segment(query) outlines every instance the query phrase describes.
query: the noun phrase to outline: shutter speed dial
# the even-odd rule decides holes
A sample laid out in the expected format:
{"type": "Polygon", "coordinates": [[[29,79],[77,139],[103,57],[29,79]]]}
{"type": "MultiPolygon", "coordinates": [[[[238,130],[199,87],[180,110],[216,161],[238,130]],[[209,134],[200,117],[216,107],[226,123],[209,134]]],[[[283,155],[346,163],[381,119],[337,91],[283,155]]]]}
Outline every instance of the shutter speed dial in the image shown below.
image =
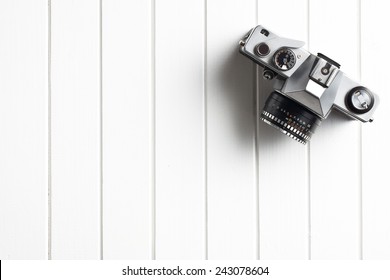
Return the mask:
{"type": "Polygon", "coordinates": [[[291,49],[287,48],[280,48],[274,55],[274,63],[276,67],[280,70],[285,71],[289,70],[294,67],[294,66],[296,62],[296,58],[294,53],[291,49]]]}

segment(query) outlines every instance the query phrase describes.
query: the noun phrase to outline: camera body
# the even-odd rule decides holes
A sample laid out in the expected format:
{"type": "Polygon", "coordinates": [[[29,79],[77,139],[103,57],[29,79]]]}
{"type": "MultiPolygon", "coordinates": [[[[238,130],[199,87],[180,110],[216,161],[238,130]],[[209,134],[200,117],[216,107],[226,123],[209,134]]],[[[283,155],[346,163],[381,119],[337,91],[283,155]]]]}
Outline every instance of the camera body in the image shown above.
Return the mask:
{"type": "Polygon", "coordinates": [[[240,52],[258,64],[264,67],[263,78],[270,80],[275,78],[274,90],[267,100],[261,116],[262,120],[278,129],[285,134],[304,144],[309,141],[316,128],[320,125],[321,121],[327,117],[333,108],[335,108],[346,115],[363,122],[373,121],[372,115],[379,103],[378,96],[365,87],[347,77],[340,69],[340,65],[336,62],[322,54],[314,55],[303,49],[304,42],[280,37],[263,27],[259,25],[248,32],[240,42],[240,52]]]}

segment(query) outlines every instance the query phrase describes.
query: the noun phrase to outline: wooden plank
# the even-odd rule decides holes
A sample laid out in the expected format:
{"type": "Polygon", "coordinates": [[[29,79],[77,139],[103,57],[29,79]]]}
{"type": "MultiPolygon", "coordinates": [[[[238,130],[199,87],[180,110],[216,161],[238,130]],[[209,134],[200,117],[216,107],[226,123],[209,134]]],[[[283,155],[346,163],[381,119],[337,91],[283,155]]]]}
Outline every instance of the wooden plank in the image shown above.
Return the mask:
{"type": "Polygon", "coordinates": [[[381,96],[380,105],[374,116],[374,123],[363,124],[363,147],[362,151],[363,177],[363,259],[390,259],[390,221],[389,217],[390,209],[390,205],[389,200],[390,192],[388,180],[388,160],[390,157],[390,147],[388,141],[390,134],[387,128],[387,118],[388,104],[390,104],[390,97],[388,94],[388,89],[387,68],[384,63],[384,56],[387,52],[387,41],[385,35],[388,31],[389,22],[388,11],[388,7],[387,2],[362,0],[361,5],[361,33],[362,51],[361,56],[362,62],[361,66],[362,82],[379,95],[381,96]]]}
{"type": "Polygon", "coordinates": [[[0,37],[2,41],[0,45],[0,130],[2,135],[0,142],[0,259],[47,259],[47,174],[48,104],[47,65],[48,60],[47,37],[48,24],[47,1],[30,1],[16,0],[16,1],[0,1],[0,37]]]}
{"type": "MultiPolygon", "coordinates": [[[[260,209],[259,213],[260,225],[260,259],[307,259],[309,255],[309,210],[308,167],[308,147],[303,145],[284,135],[275,129],[259,120],[258,127],[259,171],[259,195],[260,209]]],[[[278,17],[266,7],[268,2],[262,0],[258,1],[258,23],[268,28],[280,36],[299,40],[307,42],[307,0],[294,1],[294,20],[291,20],[291,1],[286,0],[277,2],[280,6],[289,8],[277,10],[278,17]]],[[[272,90],[272,83],[265,82],[260,75],[258,79],[258,115],[258,119],[266,100],[272,90]]],[[[258,69],[261,76],[262,70],[258,69]]]]}
{"type": "Polygon", "coordinates": [[[156,259],[201,259],[205,257],[206,250],[205,235],[205,186],[204,112],[204,21],[205,9],[203,1],[196,1],[165,0],[156,2],[156,259]]]}
{"type": "Polygon", "coordinates": [[[108,259],[152,259],[152,252],[151,183],[152,183],[151,164],[152,164],[150,147],[152,142],[151,127],[151,12],[150,1],[136,1],[117,0],[113,1],[103,1],[103,138],[103,244],[103,258],[108,259]]]}
{"type": "Polygon", "coordinates": [[[100,259],[100,122],[99,37],[99,2],[91,0],[75,1],[64,1],[52,0],[51,4],[52,20],[52,49],[51,53],[52,85],[52,215],[52,259],[100,259]]]}
{"type": "MultiPolygon", "coordinates": [[[[311,251],[312,259],[356,259],[360,257],[360,190],[361,186],[360,173],[360,135],[359,122],[350,119],[337,112],[332,112],[328,119],[323,121],[313,138],[310,145],[311,213],[311,234],[312,238],[311,251]]],[[[330,57],[341,64],[341,68],[351,79],[359,79],[359,65],[358,0],[339,1],[332,0],[326,2],[326,6],[317,1],[310,1],[310,49],[313,53],[320,52],[330,57]]]]}
{"type": "Polygon", "coordinates": [[[254,92],[254,67],[252,62],[238,53],[238,41],[249,29],[255,25],[256,5],[255,1],[223,0],[209,0],[207,4],[207,62],[206,66],[207,140],[207,177],[208,199],[208,258],[213,259],[254,259],[256,255],[256,242],[257,238],[256,217],[257,204],[256,200],[255,133],[254,92]]]}

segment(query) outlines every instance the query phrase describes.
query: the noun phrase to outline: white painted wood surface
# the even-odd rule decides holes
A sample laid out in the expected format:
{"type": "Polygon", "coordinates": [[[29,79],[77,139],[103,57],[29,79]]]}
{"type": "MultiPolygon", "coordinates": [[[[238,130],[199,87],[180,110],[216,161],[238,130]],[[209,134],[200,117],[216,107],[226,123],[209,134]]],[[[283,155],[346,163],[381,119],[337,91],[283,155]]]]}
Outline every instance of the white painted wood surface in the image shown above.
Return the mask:
{"type": "Polygon", "coordinates": [[[103,160],[103,253],[102,257],[106,259],[150,259],[152,255],[152,228],[152,185],[154,176],[151,168],[153,164],[151,146],[154,142],[152,130],[154,126],[152,114],[152,46],[151,27],[152,10],[149,1],[136,1],[117,0],[103,2],[102,11],[102,82],[103,160]]]}
{"type": "Polygon", "coordinates": [[[390,192],[387,177],[387,160],[390,155],[386,126],[386,109],[390,102],[386,94],[386,69],[383,60],[387,45],[384,38],[389,22],[386,3],[357,0],[320,2],[307,0],[294,1],[295,15],[288,9],[277,9],[277,5],[290,6],[292,2],[285,0],[271,3],[263,0],[145,1],[106,0],[50,1],[5,0],[0,2],[0,145],[0,259],[390,259],[390,192]],[[381,104],[371,124],[361,124],[334,113],[323,123],[307,147],[295,142],[259,121],[258,117],[272,85],[257,77],[262,70],[238,53],[237,40],[256,24],[263,24],[282,36],[303,40],[311,53],[321,52],[335,59],[350,77],[363,82],[381,96],[381,104]]]}
{"type": "Polygon", "coordinates": [[[51,245],[50,256],[54,259],[99,259],[101,238],[100,223],[100,63],[100,19],[99,15],[100,7],[98,2],[93,0],[71,1],[51,0],[51,157],[51,245]]]}
{"type": "Polygon", "coordinates": [[[48,71],[47,67],[48,57],[48,13],[46,1],[0,1],[0,129],[1,133],[0,140],[0,259],[47,259],[48,239],[47,231],[48,219],[47,203],[48,147],[48,71]]]}
{"type": "Polygon", "coordinates": [[[382,63],[388,39],[382,35],[386,34],[389,25],[388,6],[386,2],[378,1],[374,5],[372,1],[362,0],[361,16],[361,60],[362,64],[361,70],[362,82],[372,85],[373,90],[381,94],[381,105],[376,112],[375,119],[372,125],[363,126],[362,149],[363,188],[362,193],[362,213],[363,229],[362,234],[363,244],[362,249],[364,258],[369,259],[390,259],[390,221],[389,217],[390,209],[390,204],[389,179],[388,181],[390,152],[389,141],[389,132],[387,129],[387,107],[390,103],[390,99],[388,93],[388,79],[386,73],[387,67],[382,63]]]}
{"type": "Polygon", "coordinates": [[[155,14],[155,132],[155,178],[156,244],[155,251],[157,259],[201,259],[205,257],[206,251],[205,219],[206,215],[205,168],[205,151],[204,64],[204,25],[205,9],[203,1],[193,0],[189,1],[173,0],[156,1],[155,14]],[[187,21],[191,24],[176,24],[187,21]]]}
{"type": "Polygon", "coordinates": [[[254,84],[253,65],[247,60],[242,60],[237,51],[237,38],[239,34],[245,34],[248,25],[255,25],[256,11],[256,1],[224,0],[207,2],[206,92],[207,144],[207,168],[208,228],[208,259],[215,259],[233,258],[240,259],[254,259],[256,255],[256,189],[255,146],[254,95],[255,91],[254,84]],[[240,20],[233,20],[237,14],[244,15],[240,20]]]}

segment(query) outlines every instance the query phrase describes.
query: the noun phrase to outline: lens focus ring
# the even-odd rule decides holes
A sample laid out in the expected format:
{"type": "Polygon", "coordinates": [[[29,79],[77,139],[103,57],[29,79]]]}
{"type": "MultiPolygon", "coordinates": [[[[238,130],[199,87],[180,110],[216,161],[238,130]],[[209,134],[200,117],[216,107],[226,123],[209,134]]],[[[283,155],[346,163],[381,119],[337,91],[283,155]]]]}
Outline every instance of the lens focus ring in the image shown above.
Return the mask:
{"type": "Polygon", "coordinates": [[[299,142],[305,144],[310,140],[316,129],[321,124],[321,119],[313,113],[301,105],[277,92],[274,92],[268,97],[261,115],[261,119],[265,122],[270,125],[299,142]]]}

